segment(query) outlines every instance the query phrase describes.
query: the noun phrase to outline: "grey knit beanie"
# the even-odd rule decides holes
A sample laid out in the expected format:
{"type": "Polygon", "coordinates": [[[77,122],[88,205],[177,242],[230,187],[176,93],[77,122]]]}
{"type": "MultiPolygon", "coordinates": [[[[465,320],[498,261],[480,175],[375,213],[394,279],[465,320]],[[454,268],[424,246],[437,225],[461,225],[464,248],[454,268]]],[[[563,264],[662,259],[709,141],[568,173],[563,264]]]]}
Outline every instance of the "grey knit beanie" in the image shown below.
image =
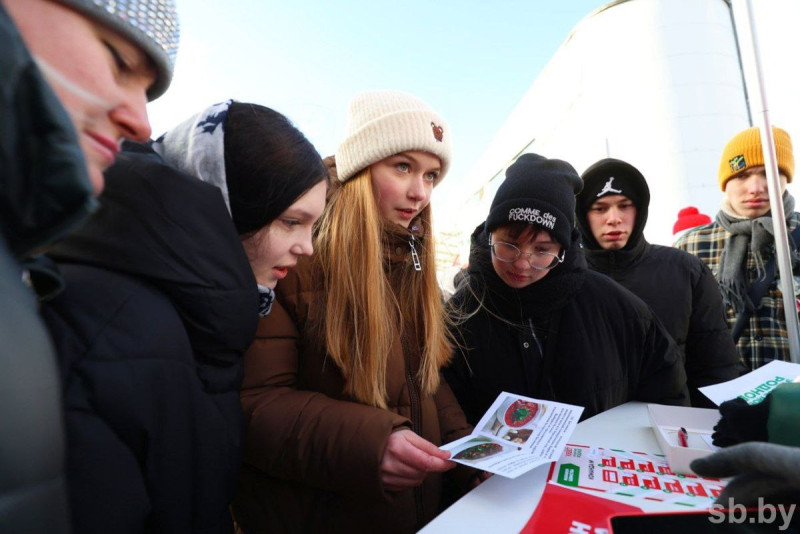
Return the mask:
{"type": "Polygon", "coordinates": [[[385,90],[361,93],[350,102],[348,117],[347,136],[339,147],[335,157],[339,181],[344,182],[374,163],[404,151],[423,151],[436,155],[441,161],[441,178],[447,173],[451,158],[451,133],[448,124],[424,102],[413,96],[402,92],[385,90]]]}
{"type": "Polygon", "coordinates": [[[152,101],[163,94],[170,85],[179,41],[179,25],[175,0],[56,0],[59,2],[109,27],[122,35],[141,48],[152,61],[157,70],[157,79],[148,92],[148,99],[152,101]]]}

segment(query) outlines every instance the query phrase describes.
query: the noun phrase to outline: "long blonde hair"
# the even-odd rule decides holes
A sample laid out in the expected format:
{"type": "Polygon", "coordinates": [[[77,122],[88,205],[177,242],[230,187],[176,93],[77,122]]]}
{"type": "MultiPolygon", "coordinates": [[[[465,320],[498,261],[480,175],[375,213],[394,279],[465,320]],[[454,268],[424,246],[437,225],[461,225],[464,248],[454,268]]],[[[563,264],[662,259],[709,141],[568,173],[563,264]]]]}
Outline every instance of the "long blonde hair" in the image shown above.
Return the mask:
{"type": "Polygon", "coordinates": [[[413,331],[418,338],[405,340],[405,346],[421,347],[421,361],[416,380],[423,394],[432,395],[439,387],[439,368],[449,361],[452,348],[443,305],[435,274],[434,245],[431,233],[431,209],[428,205],[419,216],[428,236],[416,241],[422,267],[422,272],[416,271],[410,261],[403,263],[398,295],[393,292],[384,264],[383,236],[384,223],[375,201],[370,171],[367,169],[335,188],[319,224],[315,255],[315,269],[323,275],[325,300],[320,326],[328,355],[339,367],[345,379],[345,392],[364,404],[387,408],[386,370],[389,354],[396,337],[413,331]]]}

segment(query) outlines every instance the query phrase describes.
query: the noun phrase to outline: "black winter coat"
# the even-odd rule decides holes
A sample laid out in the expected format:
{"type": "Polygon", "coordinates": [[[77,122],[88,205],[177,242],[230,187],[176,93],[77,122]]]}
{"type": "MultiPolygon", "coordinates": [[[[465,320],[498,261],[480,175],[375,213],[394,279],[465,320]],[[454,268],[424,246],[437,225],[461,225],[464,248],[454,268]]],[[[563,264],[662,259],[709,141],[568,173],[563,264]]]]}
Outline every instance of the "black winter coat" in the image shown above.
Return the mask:
{"type": "Polygon", "coordinates": [[[642,301],[607,277],[587,270],[576,231],[563,264],[550,271],[546,277],[521,290],[509,288],[494,272],[489,255],[488,237],[480,225],[472,236],[469,281],[458,290],[449,303],[459,322],[456,335],[461,347],[456,349],[451,365],[445,371],[445,376],[472,425],[476,423],[501,391],[584,406],[583,419],[632,400],[679,405],[688,405],[685,374],[675,345],[660,323],[642,301]]]}
{"type": "Polygon", "coordinates": [[[167,167],[155,153],[139,145],[138,152],[123,152],[108,173],[100,211],[79,231],[52,251],[67,282],[66,291],[42,308],[59,354],[63,374],[68,443],[67,474],[76,532],[228,532],[233,529],[228,509],[240,464],[241,414],[239,399],[243,354],[254,338],[258,316],[258,295],[255,279],[219,189],[167,167]]]}
{"type": "Polygon", "coordinates": [[[584,250],[590,268],[609,276],[641,298],[655,313],[677,344],[685,366],[692,405],[699,407],[716,407],[698,388],[734,379],[740,375],[739,357],[732,339],[730,330],[725,320],[721,294],[718,283],[707,266],[697,257],[675,248],[649,244],[641,236],[639,244],[629,251],[584,250]]]}
{"type": "Polygon", "coordinates": [[[33,249],[44,246],[73,228],[87,216],[95,205],[85,163],[69,116],[41,74],[4,7],[0,1],[0,370],[0,528],[2,532],[43,532],[58,534],[70,532],[64,461],[65,442],[59,378],[54,351],[44,325],[39,317],[34,293],[23,282],[23,268],[18,259],[33,249]]]}
{"type": "Polygon", "coordinates": [[[709,268],[696,256],[675,248],[648,244],[643,234],[649,211],[649,191],[644,177],[627,163],[620,162],[621,167],[630,166],[626,176],[632,187],[639,192],[635,222],[626,245],[621,250],[603,250],[593,235],[587,213],[593,199],[579,199],[576,222],[582,234],[584,249],[589,268],[609,276],[639,297],[652,309],[678,346],[685,367],[692,406],[713,408],[717,406],[696,388],[731,380],[741,373],[740,360],[727,323],[719,285],[709,268]]]}

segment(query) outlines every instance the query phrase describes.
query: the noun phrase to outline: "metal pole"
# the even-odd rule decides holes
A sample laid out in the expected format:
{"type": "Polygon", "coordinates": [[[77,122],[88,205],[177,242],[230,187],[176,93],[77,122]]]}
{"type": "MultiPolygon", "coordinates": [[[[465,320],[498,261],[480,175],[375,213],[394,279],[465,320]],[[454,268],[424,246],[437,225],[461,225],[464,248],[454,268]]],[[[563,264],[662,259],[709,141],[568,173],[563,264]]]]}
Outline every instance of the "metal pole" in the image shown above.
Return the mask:
{"type": "Polygon", "coordinates": [[[760,133],[764,157],[775,242],[777,264],[780,275],[780,289],[782,293],[787,332],[789,338],[790,360],[795,363],[800,363],[800,328],[795,300],[793,276],[787,230],[780,188],[779,174],[773,133],[770,121],[766,95],[764,90],[763,75],[751,0],[746,0],[747,25],[749,29],[756,72],[756,86],[761,108],[760,112],[761,116],[760,133]]]}

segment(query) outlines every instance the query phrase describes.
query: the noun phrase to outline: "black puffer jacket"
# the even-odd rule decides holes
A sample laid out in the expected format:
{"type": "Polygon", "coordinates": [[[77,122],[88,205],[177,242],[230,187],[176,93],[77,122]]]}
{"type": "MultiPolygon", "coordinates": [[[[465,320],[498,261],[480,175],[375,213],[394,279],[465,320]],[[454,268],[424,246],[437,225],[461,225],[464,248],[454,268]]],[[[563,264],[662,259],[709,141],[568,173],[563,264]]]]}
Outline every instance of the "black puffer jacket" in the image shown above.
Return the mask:
{"type": "Polygon", "coordinates": [[[724,316],[719,285],[708,268],[696,257],[675,248],[649,244],[641,237],[641,246],[629,251],[585,251],[590,268],[609,276],[635,294],[648,304],[678,345],[685,366],[692,405],[699,407],[715,407],[697,388],[730,380],[740,376],[739,358],[724,316]]]}
{"type": "Polygon", "coordinates": [[[444,374],[471,424],[475,424],[501,391],[584,406],[583,419],[631,400],[680,405],[688,404],[684,370],[674,343],[646,305],[632,294],[605,276],[587,270],[576,230],[563,264],[550,271],[545,278],[521,290],[511,289],[497,276],[491,264],[487,235],[480,225],[473,234],[468,284],[462,286],[449,302],[462,322],[456,334],[461,345],[444,374]]]}
{"type": "Polygon", "coordinates": [[[44,246],[73,228],[89,214],[95,204],[83,157],[69,117],[41,75],[4,7],[0,1],[0,369],[0,531],[58,534],[70,531],[64,468],[64,432],[61,403],[61,392],[54,351],[44,326],[39,318],[34,293],[22,283],[23,268],[17,259],[36,248],[44,246]]]}
{"type": "Polygon", "coordinates": [[[52,253],[68,284],[65,292],[42,308],[59,354],[64,380],[68,445],[67,468],[76,532],[226,532],[232,529],[228,508],[240,463],[241,411],[239,400],[243,354],[254,338],[258,315],[257,284],[219,189],[167,167],[155,153],[139,145],[138,152],[123,152],[107,174],[101,209],[81,230],[61,243],[52,253]]]}
{"type": "MultiPolygon", "coordinates": [[[[649,202],[649,193],[642,194],[637,207],[637,217],[630,237],[624,248],[617,250],[603,250],[594,237],[587,219],[587,210],[579,208],[575,218],[582,233],[585,253],[589,268],[609,276],[635,294],[649,305],[677,344],[685,366],[692,405],[698,407],[716,406],[696,388],[735,379],[740,373],[739,357],[727,324],[719,285],[708,267],[696,256],[675,248],[649,244],[644,238],[643,231],[647,221],[649,202]]],[[[648,190],[643,176],[632,167],[627,179],[636,183],[643,192],[648,190]]],[[[588,200],[577,204],[589,208],[588,200]]]]}

